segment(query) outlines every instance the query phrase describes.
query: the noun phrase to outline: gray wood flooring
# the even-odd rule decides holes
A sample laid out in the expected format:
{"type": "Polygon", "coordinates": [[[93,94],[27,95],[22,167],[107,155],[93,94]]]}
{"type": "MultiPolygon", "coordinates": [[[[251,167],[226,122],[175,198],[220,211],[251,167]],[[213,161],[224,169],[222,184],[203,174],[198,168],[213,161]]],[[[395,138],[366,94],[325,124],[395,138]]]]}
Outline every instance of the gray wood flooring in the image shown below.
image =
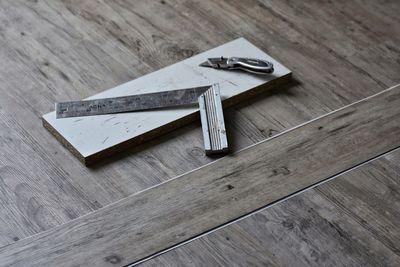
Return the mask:
{"type": "MultiPolygon", "coordinates": [[[[293,71],[295,82],[228,110],[225,113],[229,137],[234,151],[245,147],[294,126],[399,83],[400,79],[400,25],[398,0],[361,1],[282,1],[278,0],[192,1],[177,0],[145,1],[74,1],[16,0],[0,1],[0,246],[4,246],[72,220],[147,188],[213,161],[203,155],[200,124],[193,124],[107,161],[90,169],[84,167],[41,126],[40,115],[53,110],[54,102],[87,97],[238,37],[243,36],[281,62],[293,71]]],[[[375,189],[373,183],[340,183],[345,195],[330,195],[331,200],[337,202],[345,196],[351,199],[353,192],[359,190],[361,196],[375,189]]],[[[207,244],[217,258],[224,257],[224,251],[207,244]]],[[[344,251],[337,250],[338,257],[352,257],[344,251]]],[[[257,216],[251,216],[247,220],[257,226],[257,216]]],[[[186,250],[180,250],[180,258],[190,257],[186,250]]],[[[398,191],[398,185],[391,184],[392,192],[398,191]]],[[[312,245],[315,238],[303,236],[312,245]]],[[[224,240],[229,246],[236,246],[232,241],[224,240]]],[[[395,228],[391,233],[395,237],[399,230],[395,228]]],[[[395,156],[392,165],[400,160],[395,156]]],[[[382,229],[388,227],[382,222],[382,229]]],[[[205,255],[203,265],[208,261],[205,255]]]]}
{"type": "Polygon", "coordinates": [[[398,188],[400,184],[400,168],[398,162],[400,158],[400,150],[398,149],[369,163],[316,187],[266,209],[249,217],[145,262],[139,266],[204,266],[205,262],[209,266],[398,266],[400,258],[399,245],[400,232],[398,222],[400,218],[400,194],[398,188]]]}
{"type": "MultiPolygon", "coordinates": [[[[167,182],[134,195],[87,215],[16,243],[0,248],[0,264],[6,266],[61,266],[65,265],[78,266],[92,265],[99,266],[111,266],[115,263],[123,265],[138,261],[190,239],[266,206],[276,201],[396,148],[400,147],[400,85],[389,89],[338,110],[233,154],[167,182]]],[[[394,256],[390,264],[400,264],[400,258],[394,256]]],[[[379,245],[373,249],[380,250],[379,245]]]]}

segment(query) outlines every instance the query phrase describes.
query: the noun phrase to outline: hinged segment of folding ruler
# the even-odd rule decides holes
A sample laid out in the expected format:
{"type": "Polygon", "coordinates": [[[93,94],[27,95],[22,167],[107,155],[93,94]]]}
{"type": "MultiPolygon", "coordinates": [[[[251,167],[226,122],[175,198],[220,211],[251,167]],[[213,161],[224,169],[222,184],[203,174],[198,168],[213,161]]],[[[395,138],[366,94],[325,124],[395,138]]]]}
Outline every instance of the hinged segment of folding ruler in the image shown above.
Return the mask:
{"type": "Polygon", "coordinates": [[[228,150],[227,136],[225,127],[219,84],[213,84],[212,87],[199,97],[199,105],[202,127],[204,141],[205,151],[207,155],[209,154],[225,152],[228,150]]]}

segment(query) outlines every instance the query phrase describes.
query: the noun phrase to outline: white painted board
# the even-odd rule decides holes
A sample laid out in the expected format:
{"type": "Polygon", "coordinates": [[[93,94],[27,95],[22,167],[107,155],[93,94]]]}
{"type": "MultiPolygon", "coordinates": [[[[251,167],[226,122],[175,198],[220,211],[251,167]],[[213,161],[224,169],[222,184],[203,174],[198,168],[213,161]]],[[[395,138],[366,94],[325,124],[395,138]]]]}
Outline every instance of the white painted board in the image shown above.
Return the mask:
{"type": "MultiPolygon", "coordinates": [[[[171,90],[208,85],[215,83],[220,83],[221,96],[223,100],[239,94],[290,73],[288,69],[242,37],[215,48],[159,70],[95,95],[86,99],[105,98],[171,90]],[[254,75],[243,72],[218,70],[210,68],[199,67],[198,65],[210,57],[221,57],[219,56],[229,57],[233,56],[261,58],[273,62],[274,66],[274,73],[270,75],[254,75]]],[[[43,120],[48,124],[71,146],[84,158],[86,158],[131,139],[140,136],[171,122],[197,112],[198,106],[184,108],[180,107],[166,110],[156,110],[106,115],[57,119],[54,111],[43,116],[43,120]]]]}

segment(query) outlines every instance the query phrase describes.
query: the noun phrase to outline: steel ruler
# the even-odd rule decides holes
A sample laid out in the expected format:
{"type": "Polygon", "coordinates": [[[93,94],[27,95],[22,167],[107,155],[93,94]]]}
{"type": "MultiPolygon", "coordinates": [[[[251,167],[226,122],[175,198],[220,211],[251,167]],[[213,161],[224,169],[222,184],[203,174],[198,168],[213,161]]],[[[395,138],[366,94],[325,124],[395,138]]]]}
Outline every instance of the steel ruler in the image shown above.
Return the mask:
{"type": "Polygon", "coordinates": [[[198,102],[198,97],[210,88],[211,88],[211,85],[198,87],[167,91],[126,96],[87,100],[78,101],[60,102],[55,104],[56,114],[56,118],[61,118],[85,116],[109,114],[153,109],[186,105],[193,104],[198,102]]]}
{"type": "Polygon", "coordinates": [[[228,146],[223,114],[219,84],[213,84],[213,85],[183,89],[135,95],[107,98],[78,101],[73,101],[56,103],[56,118],[62,118],[84,116],[98,115],[137,111],[186,105],[199,103],[200,114],[202,126],[205,149],[206,154],[220,153],[228,151],[228,146]]]}

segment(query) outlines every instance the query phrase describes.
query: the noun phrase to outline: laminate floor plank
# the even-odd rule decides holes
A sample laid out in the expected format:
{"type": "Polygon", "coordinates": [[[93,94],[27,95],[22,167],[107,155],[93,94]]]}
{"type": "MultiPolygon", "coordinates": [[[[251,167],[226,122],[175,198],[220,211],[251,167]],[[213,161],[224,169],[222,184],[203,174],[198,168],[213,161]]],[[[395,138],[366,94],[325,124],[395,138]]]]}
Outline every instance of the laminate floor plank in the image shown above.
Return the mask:
{"type": "MultiPolygon", "coordinates": [[[[275,202],[285,197],[342,172],[400,146],[399,136],[400,132],[400,85],[398,85],[295,128],[275,137],[262,142],[162,184],[129,197],[90,214],[0,249],[0,262],[5,266],[22,266],[26,264],[33,266],[58,265],[86,265],[111,266],[115,263],[122,265],[137,261],[192,238],[275,202]]],[[[399,259],[395,257],[388,259],[395,262],[399,259]]],[[[384,251],[378,251],[383,258],[384,251]]]]}
{"type": "MultiPolygon", "coordinates": [[[[313,1],[306,1],[285,3],[281,1],[260,1],[265,8],[269,8],[287,19],[293,27],[301,33],[311,38],[318,38],[320,44],[330,49],[330,52],[340,57],[354,65],[358,69],[377,81],[389,86],[399,82],[398,72],[400,68],[397,59],[400,52],[392,44],[398,44],[400,40],[399,36],[400,30],[396,23],[392,19],[380,12],[376,12],[376,8],[371,8],[373,2],[361,3],[357,3],[360,1],[339,1],[318,3],[313,1]],[[316,21],[318,21],[318,27],[313,27],[316,21]],[[308,20],[300,19],[305,16],[309,18],[308,20]]],[[[398,6],[393,9],[399,11],[400,7],[398,6]]]]}
{"type": "Polygon", "coordinates": [[[203,1],[172,0],[147,2],[122,0],[109,2],[93,0],[75,1],[27,1],[18,0],[0,2],[0,112],[1,116],[0,181],[0,247],[66,222],[152,186],[215,160],[204,156],[200,125],[193,124],[90,169],[85,168],[64,149],[41,127],[40,116],[53,109],[54,102],[87,97],[236,38],[242,36],[273,56],[294,72],[296,84],[276,90],[225,112],[231,145],[235,151],[292,127],[398,83],[399,64],[398,37],[400,4],[396,1],[339,1],[322,3],[324,10],[317,9],[314,1],[203,1]],[[349,21],[353,13],[357,22],[349,21]],[[345,25],[350,27],[333,27],[338,24],[345,25]],[[334,35],[329,35],[329,30],[333,30],[334,35]]]}
{"type": "Polygon", "coordinates": [[[138,266],[204,266],[205,262],[209,266],[369,266],[398,266],[400,258],[398,241],[400,232],[397,223],[400,219],[400,193],[397,189],[400,183],[400,171],[399,166],[400,150],[397,149],[336,178],[261,211],[251,216],[149,260],[138,266]]]}
{"type": "MultiPolygon", "coordinates": [[[[3,141],[8,145],[9,149],[2,149],[4,176],[4,189],[9,192],[1,198],[9,203],[3,212],[19,214],[11,220],[4,219],[2,231],[1,245],[12,243],[16,240],[47,229],[88,213],[93,210],[121,199],[133,193],[212,161],[202,153],[202,139],[199,125],[189,127],[141,147],[134,156],[114,164],[92,169],[82,168],[48,135],[42,130],[38,118],[45,112],[52,108],[56,99],[79,98],[91,93],[125,81],[142,74],[146,67],[145,61],[132,68],[137,61],[133,53],[125,49],[115,49],[119,41],[97,34],[98,25],[93,29],[78,21],[76,17],[61,7],[59,2],[41,2],[37,4],[21,1],[2,3],[2,25],[9,25],[1,28],[1,62],[6,68],[1,68],[1,107],[4,111],[3,118],[6,122],[3,141]],[[18,204],[19,200],[12,201],[8,194],[24,200],[33,201],[39,204],[26,207],[18,204]],[[16,190],[17,186],[35,189],[36,194],[22,194],[26,191],[16,190]],[[18,175],[14,172],[9,173],[6,169],[14,169],[26,176],[18,175]],[[25,176],[41,177],[37,180],[24,178],[25,176]],[[28,224],[39,224],[43,226],[31,228],[28,224]],[[23,230],[19,231],[11,226],[16,224],[23,230]],[[176,157],[170,158],[172,152],[176,157]],[[43,214],[36,217],[32,214],[43,214]],[[110,58],[110,54],[118,58],[110,58]],[[15,159],[16,153],[20,157],[15,159]]],[[[178,60],[190,55],[183,54],[169,60],[178,60]]],[[[157,45],[168,46],[160,39],[157,45]]],[[[241,148],[246,145],[236,142],[241,148]]]]}
{"type": "MultiPolygon", "coordinates": [[[[283,34],[286,39],[294,43],[293,50],[304,49],[310,42],[303,39],[305,34],[317,41],[322,40],[327,49],[319,47],[321,51],[314,50],[313,54],[326,54],[328,59],[333,55],[334,61],[342,63],[332,64],[333,60],[328,62],[332,75],[330,79],[343,81],[345,76],[336,70],[355,69],[355,67],[361,72],[367,73],[381,85],[390,85],[399,82],[400,65],[398,61],[399,55],[397,33],[399,28],[394,21],[399,20],[396,16],[400,9],[400,5],[394,1],[383,2],[377,1],[341,1],[318,3],[324,6],[310,7],[310,3],[317,4],[311,1],[296,2],[290,1],[260,1],[262,11],[257,11],[260,7],[247,1],[242,1],[242,10],[248,11],[250,19],[259,14],[259,18],[274,17],[273,13],[266,12],[265,6],[276,12],[281,14],[282,20],[275,20],[273,24],[270,19],[264,19],[264,28],[271,30],[282,27],[282,31],[274,32],[274,43],[276,35],[283,34]],[[343,67],[343,61],[351,62],[349,67],[343,67]],[[323,26],[319,25],[316,21],[323,21],[323,26]],[[337,26],[348,23],[344,27],[337,26]],[[357,42],[361,38],[363,44],[357,42]],[[349,50],[343,49],[350,46],[349,50]],[[304,19],[311,17],[315,19],[304,19]]],[[[294,67],[292,60],[290,66],[294,71],[295,77],[302,82],[304,86],[297,86],[288,91],[292,94],[275,93],[259,104],[255,102],[248,110],[241,108],[241,112],[246,114],[249,119],[264,133],[270,134],[284,130],[293,120],[293,125],[305,119],[317,116],[325,110],[341,106],[341,104],[335,101],[324,101],[324,96],[320,95],[316,97],[319,101],[311,102],[309,94],[315,95],[316,91],[326,94],[326,87],[330,86],[326,80],[311,85],[307,81],[309,74],[306,70],[311,69],[325,79],[327,75],[322,74],[320,69],[314,69],[309,65],[294,67]],[[293,108],[299,110],[308,112],[304,116],[300,113],[291,111],[293,108]],[[306,71],[301,75],[295,75],[300,71],[306,71]],[[303,103],[301,99],[303,95],[307,99],[303,103]],[[312,87],[319,90],[308,90],[312,87]],[[288,103],[296,103],[291,107],[288,103]]],[[[209,258],[224,258],[226,266],[249,265],[248,260],[256,265],[263,265],[264,261],[259,259],[264,253],[269,255],[270,251],[259,252],[260,248],[273,246],[278,240],[266,239],[265,243],[260,242],[257,246],[238,246],[237,238],[233,237],[235,231],[231,231],[227,241],[224,236],[225,230],[220,230],[212,234],[216,237],[210,241],[205,237],[195,241],[196,245],[186,245],[176,250],[170,252],[148,263],[156,263],[168,266],[176,266],[183,262],[192,265],[200,265],[214,262],[209,258]],[[248,254],[242,257],[237,257],[245,250],[248,254]],[[185,257],[189,261],[179,261],[185,257]]],[[[313,253],[312,257],[304,256],[300,251],[295,258],[283,253],[278,260],[288,260],[287,265],[292,266],[298,265],[299,257],[308,257],[305,265],[319,265],[324,262],[328,265],[334,260],[348,254],[345,250],[331,250],[318,249],[318,253],[313,253]],[[335,253],[334,257],[330,258],[331,253],[335,253]]],[[[337,95],[341,101],[353,101],[360,95],[370,91],[369,87],[354,85],[347,88],[358,93],[344,97],[342,93],[337,95]]],[[[245,219],[258,234],[270,230],[260,225],[256,225],[257,215],[245,219]]],[[[308,245],[301,240],[318,239],[318,236],[310,238],[306,233],[296,241],[304,246],[308,245]]],[[[281,244],[279,249],[285,253],[292,247],[292,241],[281,244]]],[[[280,54],[278,45],[275,52],[279,58],[293,57],[291,49],[285,50],[285,54],[289,51],[289,56],[280,54]]],[[[393,228],[391,232],[396,238],[400,229],[393,228]]],[[[280,205],[281,212],[285,211],[286,206],[280,205]]],[[[358,262],[359,266],[372,265],[358,262]]],[[[312,77],[309,81],[314,82],[319,80],[312,77]]],[[[359,75],[349,75],[349,80],[359,75]]],[[[329,89],[337,93],[337,87],[329,89]]],[[[398,159],[393,161],[392,165],[398,164],[398,159]]],[[[367,245],[364,250],[369,250],[371,246],[367,245]]],[[[351,263],[340,262],[345,266],[351,263]]],[[[348,242],[350,251],[352,243],[348,242]]],[[[304,62],[308,64],[308,60],[300,60],[304,62]]],[[[398,218],[390,218],[395,222],[398,218]]],[[[397,190],[395,184],[392,190],[397,190]]],[[[384,223],[392,224],[386,220],[384,223]]],[[[364,212],[361,206],[360,212],[364,212]]],[[[248,239],[254,238],[255,234],[248,239]]],[[[332,241],[327,239],[328,244],[332,241]]],[[[367,260],[368,255],[364,255],[367,260]]],[[[340,243],[336,245],[341,247],[340,243]]]]}

